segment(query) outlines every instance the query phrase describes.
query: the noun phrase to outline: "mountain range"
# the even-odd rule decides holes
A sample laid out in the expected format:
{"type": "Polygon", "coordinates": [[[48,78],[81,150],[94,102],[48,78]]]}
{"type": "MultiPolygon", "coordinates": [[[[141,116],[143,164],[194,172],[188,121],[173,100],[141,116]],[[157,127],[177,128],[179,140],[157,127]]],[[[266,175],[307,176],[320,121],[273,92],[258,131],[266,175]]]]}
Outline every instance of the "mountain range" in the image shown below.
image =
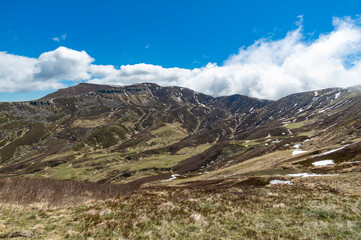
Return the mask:
{"type": "Polygon", "coordinates": [[[281,161],[268,166],[272,161],[260,163],[255,170],[251,168],[241,174],[234,170],[235,176],[254,175],[260,171],[271,176],[282,173],[295,173],[306,170],[315,173],[335,173],[338,168],[345,172],[359,170],[360,153],[358,149],[361,131],[361,91],[359,87],[345,88],[334,88],[293,94],[274,101],[237,95],[216,98],[181,87],[162,87],[152,83],[146,83],[127,86],[112,86],[83,83],[75,86],[59,90],[40,99],[27,102],[0,103],[0,173],[2,177],[20,176],[83,180],[102,183],[134,184],[139,186],[145,183],[157,182],[163,185],[164,179],[193,179],[223,176],[225,172],[234,172],[232,167],[262,156],[286,154],[281,161]],[[312,168],[312,161],[330,159],[335,161],[333,165],[321,168],[312,168]],[[357,162],[354,164],[345,164],[345,162],[357,162]],[[340,149],[333,153],[331,149],[340,149]]]}

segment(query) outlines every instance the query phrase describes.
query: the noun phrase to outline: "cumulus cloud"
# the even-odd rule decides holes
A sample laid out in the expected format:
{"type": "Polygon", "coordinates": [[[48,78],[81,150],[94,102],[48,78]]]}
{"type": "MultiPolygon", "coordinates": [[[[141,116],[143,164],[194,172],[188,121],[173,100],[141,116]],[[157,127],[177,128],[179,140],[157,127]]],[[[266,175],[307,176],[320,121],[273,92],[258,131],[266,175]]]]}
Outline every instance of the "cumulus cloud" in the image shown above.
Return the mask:
{"type": "Polygon", "coordinates": [[[240,48],[238,53],[232,55],[221,65],[210,63],[203,67],[191,69],[175,68],[166,68],[150,64],[125,65],[117,68],[111,65],[96,65],[91,63],[95,60],[83,51],[77,51],[62,47],[50,52],[44,53],[38,58],[28,58],[0,52],[0,91],[22,91],[31,87],[38,90],[56,88],[62,85],[62,80],[79,81],[85,81],[93,83],[123,85],[142,82],[153,82],[164,86],[173,85],[186,87],[215,96],[235,94],[241,94],[261,98],[276,99],[292,93],[331,87],[345,87],[361,83],[361,29],[359,21],[348,18],[333,18],[334,31],[323,34],[312,40],[306,38],[302,28],[302,15],[297,23],[298,28],[287,33],[285,37],[277,40],[269,39],[260,39],[250,46],[240,48]]]}
{"type": "Polygon", "coordinates": [[[61,81],[63,80],[78,81],[90,79],[92,77],[88,71],[90,66],[94,59],[89,56],[85,51],[78,51],[72,50],[64,47],[60,47],[53,51],[44,53],[40,55],[34,67],[39,70],[34,74],[34,78],[45,81],[49,80],[52,81],[61,81]]]}
{"type": "Polygon", "coordinates": [[[64,86],[58,82],[50,81],[44,83],[34,78],[34,75],[40,70],[35,67],[37,61],[36,59],[13,55],[5,52],[0,52],[0,91],[5,92],[17,92],[35,90],[55,89],[64,86]]]}
{"type": "Polygon", "coordinates": [[[79,81],[88,80],[92,78],[90,71],[91,64],[94,60],[84,51],[76,51],[64,47],[60,47],[53,51],[47,52],[40,55],[39,58],[31,58],[14,55],[4,52],[0,52],[0,92],[17,92],[37,90],[42,90],[57,89],[65,86],[62,82],[66,80],[78,82],[79,81]]]}

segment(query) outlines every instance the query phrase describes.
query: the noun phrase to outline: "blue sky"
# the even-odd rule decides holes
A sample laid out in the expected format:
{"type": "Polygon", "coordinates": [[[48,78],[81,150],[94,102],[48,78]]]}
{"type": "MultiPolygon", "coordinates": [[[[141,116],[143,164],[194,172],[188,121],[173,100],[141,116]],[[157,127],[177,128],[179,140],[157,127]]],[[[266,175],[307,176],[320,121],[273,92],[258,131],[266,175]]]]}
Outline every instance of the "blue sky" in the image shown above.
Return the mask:
{"type": "MultiPolygon", "coordinates": [[[[270,1],[232,1],[228,0],[216,1],[156,1],[111,1],[107,0],[97,1],[56,0],[50,1],[12,1],[0,1],[0,51],[13,55],[36,59],[45,52],[53,51],[61,46],[78,51],[85,51],[93,60],[92,65],[112,65],[117,69],[123,65],[135,65],[141,63],[156,65],[166,68],[199,69],[211,63],[221,66],[234,54],[238,54],[239,48],[252,46],[257,40],[264,38],[274,41],[285,38],[288,33],[297,29],[298,16],[303,15],[302,32],[302,40],[306,45],[308,41],[316,41],[320,36],[336,30],[332,22],[335,17],[342,18],[349,16],[354,20],[361,11],[361,2],[355,0],[333,1],[292,1],[288,0],[270,1]]],[[[52,83],[52,87],[46,89],[36,88],[36,91],[30,91],[31,87],[18,90],[11,89],[0,92],[0,101],[9,101],[34,99],[52,91],[57,85],[52,83]],[[27,90],[31,92],[22,93],[27,90]]],[[[62,79],[63,86],[73,85],[87,78],[75,78],[69,82],[62,79]]],[[[251,91],[239,92],[252,95],[251,91]]],[[[205,89],[206,94],[213,92],[205,89]]],[[[265,94],[265,98],[274,96],[265,94]]],[[[213,88],[220,88],[218,83],[213,88]]],[[[228,94],[227,90],[219,93],[228,94]]],[[[11,77],[6,81],[13,81],[11,77]]]]}

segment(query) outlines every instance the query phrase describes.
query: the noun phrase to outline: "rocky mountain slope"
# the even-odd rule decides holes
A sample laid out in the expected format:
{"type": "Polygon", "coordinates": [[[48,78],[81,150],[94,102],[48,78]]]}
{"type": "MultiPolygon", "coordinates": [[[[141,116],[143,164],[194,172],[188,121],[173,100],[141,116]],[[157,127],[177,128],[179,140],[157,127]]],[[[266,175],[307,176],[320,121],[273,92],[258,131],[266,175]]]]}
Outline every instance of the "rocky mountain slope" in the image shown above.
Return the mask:
{"type": "Polygon", "coordinates": [[[89,84],[83,84],[60,90],[35,101],[25,102],[0,103],[0,173],[2,177],[21,176],[63,179],[88,180],[92,182],[130,184],[137,186],[147,183],[164,184],[164,179],[172,179],[166,184],[189,179],[200,181],[232,175],[242,177],[254,175],[263,176],[283,175],[307,171],[311,174],[318,173],[354,172],[359,170],[361,121],[360,116],[361,93],[358,87],[345,89],[337,88],[293,94],[276,101],[263,100],[240,95],[214,98],[182,87],[163,87],[149,83],[124,86],[125,87],[89,84]],[[312,162],[329,159],[334,161],[332,165],[313,168],[312,162]],[[256,159],[258,163],[242,171],[241,164],[249,164],[256,159]],[[267,155],[269,159],[258,161],[267,155]]]}

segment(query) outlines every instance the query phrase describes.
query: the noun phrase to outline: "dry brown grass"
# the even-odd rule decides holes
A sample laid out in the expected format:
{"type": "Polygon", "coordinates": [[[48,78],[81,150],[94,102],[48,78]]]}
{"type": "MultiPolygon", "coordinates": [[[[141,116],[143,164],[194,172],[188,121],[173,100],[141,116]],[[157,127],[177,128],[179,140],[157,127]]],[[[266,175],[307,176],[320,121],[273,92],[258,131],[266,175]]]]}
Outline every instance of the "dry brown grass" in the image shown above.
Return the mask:
{"type": "Polygon", "coordinates": [[[0,232],[0,236],[11,236],[11,234],[27,234],[32,239],[178,239],[360,239],[361,229],[361,203],[359,198],[322,191],[303,190],[295,186],[278,186],[272,187],[212,189],[148,188],[118,199],[110,199],[103,201],[94,201],[72,206],[51,207],[39,204],[21,205],[0,204],[0,225],[4,225],[0,232]]]}
{"type": "Polygon", "coordinates": [[[0,179],[0,200],[4,202],[19,203],[27,203],[46,202],[52,204],[71,204],[75,202],[79,202],[92,199],[96,200],[119,197],[119,196],[123,196],[136,188],[129,184],[125,185],[107,184],[102,184],[84,181],[64,180],[60,180],[45,178],[22,178],[4,178],[0,179]]]}

